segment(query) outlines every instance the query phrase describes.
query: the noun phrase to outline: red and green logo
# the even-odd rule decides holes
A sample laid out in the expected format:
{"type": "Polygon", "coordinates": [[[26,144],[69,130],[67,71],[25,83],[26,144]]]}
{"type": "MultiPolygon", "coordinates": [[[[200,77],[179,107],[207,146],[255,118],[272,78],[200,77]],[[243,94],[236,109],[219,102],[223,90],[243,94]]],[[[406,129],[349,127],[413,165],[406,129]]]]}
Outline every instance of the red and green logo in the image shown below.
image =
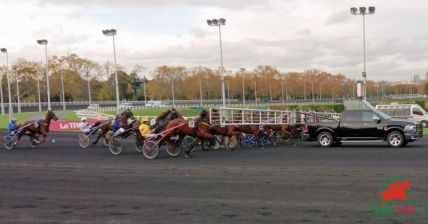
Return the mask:
{"type": "Polygon", "coordinates": [[[389,177],[381,184],[380,184],[377,191],[378,201],[370,204],[369,208],[370,218],[389,219],[418,219],[424,217],[426,209],[426,207],[421,204],[416,202],[412,191],[412,187],[409,180],[401,177],[389,177]]]}

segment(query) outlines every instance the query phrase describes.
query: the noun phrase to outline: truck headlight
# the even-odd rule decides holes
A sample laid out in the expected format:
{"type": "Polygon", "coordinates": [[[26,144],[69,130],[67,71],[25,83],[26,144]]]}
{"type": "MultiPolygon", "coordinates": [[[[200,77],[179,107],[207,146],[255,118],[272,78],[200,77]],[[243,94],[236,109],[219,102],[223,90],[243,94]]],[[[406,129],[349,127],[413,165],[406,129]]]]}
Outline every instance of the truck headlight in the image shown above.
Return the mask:
{"type": "Polygon", "coordinates": [[[416,125],[406,125],[404,129],[404,131],[409,132],[415,132],[416,130],[416,125]]]}

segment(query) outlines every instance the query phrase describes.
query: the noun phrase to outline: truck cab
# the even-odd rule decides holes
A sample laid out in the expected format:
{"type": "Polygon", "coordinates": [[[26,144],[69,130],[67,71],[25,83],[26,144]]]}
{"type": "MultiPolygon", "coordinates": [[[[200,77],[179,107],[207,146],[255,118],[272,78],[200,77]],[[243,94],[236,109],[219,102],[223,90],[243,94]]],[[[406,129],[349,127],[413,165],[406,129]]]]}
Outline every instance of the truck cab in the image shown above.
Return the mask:
{"type": "Polygon", "coordinates": [[[305,129],[307,133],[307,139],[311,141],[317,141],[321,147],[337,146],[344,142],[371,142],[375,141],[380,142],[386,142],[392,147],[400,147],[405,145],[422,137],[422,128],[420,124],[412,121],[396,120],[381,112],[376,110],[371,105],[361,108],[346,110],[341,113],[341,117],[339,121],[333,121],[322,123],[309,123],[305,129]]]}
{"type": "Polygon", "coordinates": [[[428,126],[428,113],[425,111],[426,110],[417,104],[403,104],[391,103],[393,104],[380,105],[376,105],[376,109],[394,118],[400,119],[404,119],[417,122],[421,124],[424,128],[428,126]]]}

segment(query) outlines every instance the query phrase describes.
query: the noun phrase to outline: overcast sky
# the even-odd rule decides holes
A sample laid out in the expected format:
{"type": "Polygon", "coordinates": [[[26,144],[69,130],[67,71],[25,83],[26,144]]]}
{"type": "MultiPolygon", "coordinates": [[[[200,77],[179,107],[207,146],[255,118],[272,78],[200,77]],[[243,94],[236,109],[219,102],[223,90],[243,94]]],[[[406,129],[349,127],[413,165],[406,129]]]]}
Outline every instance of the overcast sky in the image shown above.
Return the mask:
{"type": "Polygon", "coordinates": [[[206,19],[223,17],[227,19],[227,25],[222,28],[224,63],[225,69],[254,68],[258,65],[272,65],[285,72],[309,69],[319,69],[330,72],[343,74],[351,78],[360,78],[362,69],[363,51],[362,17],[350,15],[349,8],[353,6],[376,6],[376,13],[366,17],[367,71],[369,79],[408,80],[415,74],[424,75],[428,68],[428,1],[424,0],[405,1],[401,0],[366,1],[322,0],[218,0],[214,1],[198,0],[38,0],[0,0],[0,47],[8,48],[11,62],[21,57],[33,60],[43,60],[44,50],[36,44],[36,39],[45,38],[49,41],[48,54],[63,55],[69,53],[74,53],[98,62],[113,61],[112,40],[101,33],[101,29],[114,28],[118,30],[116,45],[118,63],[130,71],[135,63],[152,69],[160,65],[208,66],[216,69],[219,65],[219,50],[218,29],[207,26],[206,19]]]}

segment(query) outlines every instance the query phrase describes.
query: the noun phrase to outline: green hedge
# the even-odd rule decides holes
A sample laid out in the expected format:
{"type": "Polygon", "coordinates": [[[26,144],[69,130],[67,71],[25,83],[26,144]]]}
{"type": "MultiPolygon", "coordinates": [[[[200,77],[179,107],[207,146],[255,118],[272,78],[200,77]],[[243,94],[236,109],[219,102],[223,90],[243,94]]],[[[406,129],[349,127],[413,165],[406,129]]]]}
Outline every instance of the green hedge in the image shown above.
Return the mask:
{"type": "Polygon", "coordinates": [[[272,106],[271,109],[280,110],[288,110],[307,111],[328,112],[334,112],[341,113],[344,109],[344,104],[340,103],[324,103],[320,104],[293,104],[277,106],[272,106]]]}

